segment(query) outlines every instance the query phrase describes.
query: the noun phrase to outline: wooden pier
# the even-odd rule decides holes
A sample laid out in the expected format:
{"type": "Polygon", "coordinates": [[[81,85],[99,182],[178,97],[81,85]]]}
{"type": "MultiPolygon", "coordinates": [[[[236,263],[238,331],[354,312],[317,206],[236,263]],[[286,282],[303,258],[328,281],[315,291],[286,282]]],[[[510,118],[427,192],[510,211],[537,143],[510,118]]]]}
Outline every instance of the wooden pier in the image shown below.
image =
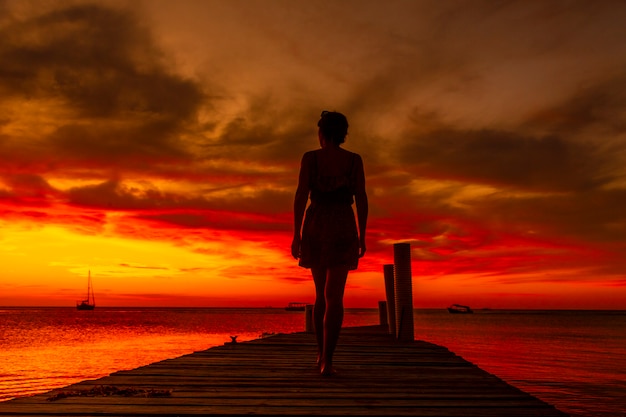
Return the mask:
{"type": "Polygon", "coordinates": [[[314,335],[307,333],[280,334],[247,342],[228,344],[127,371],[120,371],[103,378],[83,382],[36,396],[20,398],[0,403],[0,416],[133,416],[244,415],[357,416],[567,416],[552,406],[508,384],[442,347],[421,341],[399,343],[383,326],[343,328],[335,358],[338,374],[329,378],[321,377],[315,364],[316,351],[314,335]]]}

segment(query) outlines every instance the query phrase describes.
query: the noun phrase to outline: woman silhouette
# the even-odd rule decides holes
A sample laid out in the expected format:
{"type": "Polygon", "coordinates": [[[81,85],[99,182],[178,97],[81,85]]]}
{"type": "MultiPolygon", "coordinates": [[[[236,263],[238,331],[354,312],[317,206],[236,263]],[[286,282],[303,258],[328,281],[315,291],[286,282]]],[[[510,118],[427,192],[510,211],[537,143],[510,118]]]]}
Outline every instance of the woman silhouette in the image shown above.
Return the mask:
{"type": "Polygon", "coordinates": [[[314,309],[314,323],[318,349],[318,363],[322,375],[327,376],[334,374],[332,362],[343,320],[343,298],[348,272],[357,268],[359,259],[366,252],[365,237],[368,213],[368,201],[365,188],[365,178],[362,158],[357,154],[340,148],[347,134],[348,122],[343,113],[323,111],[318,122],[318,136],[321,149],[307,152],[302,156],[298,186],[294,201],[294,236],[291,249],[300,266],[311,269],[316,291],[316,299],[314,309]],[[358,230],[352,205],[356,203],[358,230]],[[305,214],[305,210],[309,197],[311,202],[305,214]]]}

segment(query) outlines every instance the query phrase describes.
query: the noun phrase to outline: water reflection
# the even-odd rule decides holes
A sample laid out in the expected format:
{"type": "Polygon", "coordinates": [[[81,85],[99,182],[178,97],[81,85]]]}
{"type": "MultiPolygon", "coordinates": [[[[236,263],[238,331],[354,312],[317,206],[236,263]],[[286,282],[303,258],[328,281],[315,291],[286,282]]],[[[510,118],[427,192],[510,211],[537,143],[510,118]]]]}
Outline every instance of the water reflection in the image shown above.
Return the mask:
{"type": "MultiPolygon", "coordinates": [[[[263,333],[290,333],[304,330],[304,314],[275,309],[107,309],[79,312],[72,308],[16,309],[0,309],[0,400],[46,391],[84,380],[98,378],[118,370],[129,369],[226,343],[233,334],[240,341],[258,338],[263,333]]],[[[599,417],[620,415],[615,410],[626,410],[626,314],[603,312],[569,312],[479,311],[471,315],[452,315],[443,310],[417,310],[415,316],[415,338],[442,345],[491,373],[577,417],[599,417]]],[[[344,323],[345,327],[378,324],[378,311],[374,309],[347,310],[344,323]]]]}
{"type": "Polygon", "coordinates": [[[431,311],[423,311],[417,315],[416,337],[446,346],[452,351],[519,388],[532,394],[576,417],[616,417],[616,410],[626,410],[626,312],[554,311],[496,311],[453,317],[431,311]]]}

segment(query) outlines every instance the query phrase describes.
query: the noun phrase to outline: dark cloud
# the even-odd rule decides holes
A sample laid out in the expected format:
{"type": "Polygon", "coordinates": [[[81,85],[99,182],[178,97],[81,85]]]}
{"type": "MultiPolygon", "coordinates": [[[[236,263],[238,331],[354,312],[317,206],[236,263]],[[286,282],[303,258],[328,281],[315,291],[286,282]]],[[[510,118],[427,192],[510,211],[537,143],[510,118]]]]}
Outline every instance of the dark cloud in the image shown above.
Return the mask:
{"type": "Polygon", "coordinates": [[[605,160],[590,143],[579,143],[565,140],[558,136],[529,136],[507,131],[500,131],[487,128],[476,130],[460,130],[452,128],[443,128],[417,135],[413,138],[408,138],[398,150],[398,159],[405,166],[426,177],[450,179],[488,184],[518,187],[525,190],[548,191],[571,191],[597,188],[607,181],[600,176],[605,160]]]}
{"type": "Polygon", "coordinates": [[[306,151],[319,146],[317,136],[317,124],[322,108],[315,107],[310,102],[296,108],[283,106],[269,94],[249,98],[248,106],[241,110],[231,119],[218,121],[223,126],[218,137],[213,139],[205,139],[198,142],[202,150],[200,157],[209,158],[219,157],[245,161],[266,163],[273,166],[286,164],[297,165],[302,154],[306,151]]]}
{"type": "Polygon", "coordinates": [[[187,229],[206,229],[215,230],[246,231],[251,233],[258,230],[267,231],[274,231],[278,230],[283,232],[287,229],[287,225],[291,226],[290,218],[263,215],[240,212],[232,212],[208,210],[204,210],[200,212],[189,212],[181,211],[166,213],[157,213],[133,216],[137,219],[146,220],[155,223],[159,223],[165,226],[187,229]]]}
{"type": "Polygon", "coordinates": [[[577,137],[587,133],[603,134],[608,137],[626,133],[626,116],[623,111],[626,107],[626,77],[621,74],[605,80],[600,80],[591,85],[586,85],[556,105],[547,107],[535,112],[529,117],[526,128],[532,128],[538,126],[549,131],[565,135],[577,137]]]}
{"type": "Polygon", "coordinates": [[[415,194],[410,205],[419,207],[427,215],[476,222],[489,229],[516,231],[522,235],[531,231],[549,239],[575,239],[588,242],[621,241],[626,231],[626,215],[622,208],[626,202],[626,190],[608,186],[615,177],[602,176],[607,155],[603,155],[587,144],[582,145],[552,137],[536,139],[510,134],[486,131],[468,132],[438,131],[405,148],[404,163],[422,178],[455,180],[452,186],[442,188],[437,192],[410,191],[415,194]],[[467,197],[462,205],[457,202],[464,188],[473,184],[485,184],[496,188],[480,197],[467,197]]]}
{"type": "Polygon", "coordinates": [[[0,189],[0,202],[15,207],[34,207],[45,208],[53,205],[56,199],[60,198],[61,194],[48,183],[43,177],[33,174],[3,174],[0,170],[0,178],[8,189],[0,189]]]}
{"type": "Polygon", "coordinates": [[[485,200],[478,209],[490,214],[492,220],[500,220],[504,225],[509,224],[511,228],[534,230],[547,236],[561,236],[562,240],[574,239],[594,245],[600,242],[622,242],[626,227],[626,214],[622,208],[626,202],[626,190],[616,189],[603,189],[574,193],[557,194],[542,197],[534,196],[518,199],[494,198],[485,200]]]}
{"type": "Polygon", "coordinates": [[[248,184],[229,187],[223,187],[216,190],[207,190],[200,195],[195,196],[186,194],[162,191],[147,181],[143,181],[139,186],[129,186],[118,180],[109,180],[98,184],[71,188],[63,195],[68,204],[78,207],[82,207],[107,210],[157,210],[178,209],[201,210],[221,210],[238,212],[275,214],[289,211],[289,206],[292,202],[293,196],[291,192],[276,191],[269,189],[259,191],[248,195],[243,189],[241,193],[233,192],[226,196],[217,197],[211,196],[212,192],[219,192],[225,190],[234,191],[248,184]]]}
{"type": "Polygon", "coordinates": [[[59,194],[44,178],[38,175],[30,174],[17,174],[15,175],[7,175],[3,178],[6,185],[13,189],[13,195],[18,195],[22,198],[36,199],[43,202],[45,200],[49,197],[59,196],[59,194]]]}
{"type": "Polygon", "coordinates": [[[202,96],[197,85],[168,72],[160,52],[152,40],[147,29],[131,14],[125,11],[94,5],[80,5],[57,10],[3,27],[0,54],[4,63],[0,73],[3,89],[16,95],[37,97],[56,96],[62,98],[83,117],[113,117],[126,114],[149,115],[175,120],[184,119],[193,114],[202,96]]]}
{"type": "Polygon", "coordinates": [[[105,213],[94,211],[88,211],[69,213],[65,210],[52,209],[49,207],[44,207],[40,204],[28,204],[21,200],[15,201],[3,201],[0,197],[0,219],[5,220],[10,224],[14,224],[19,225],[24,224],[28,228],[32,227],[36,229],[45,225],[55,225],[80,234],[93,235],[97,235],[102,233],[107,222],[107,217],[105,213]]]}
{"type": "Polygon", "coordinates": [[[152,39],[149,32],[134,15],[125,10],[109,8],[92,4],[85,4],[58,9],[23,20],[14,20],[0,27],[0,88],[5,98],[14,97],[30,100],[58,100],[67,110],[68,119],[55,121],[59,126],[44,145],[46,151],[63,159],[75,157],[100,160],[111,166],[121,162],[110,158],[122,157],[122,163],[140,159],[146,160],[179,158],[185,155],[184,146],[178,141],[177,134],[192,122],[206,95],[197,83],[175,74],[168,69],[166,60],[152,39]]]}
{"type": "Polygon", "coordinates": [[[621,208],[625,204],[623,152],[624,112],[626,108],[626,97],[622,77],[616,77],[609,82],[602,80],[530,115],[515,128],[508,130],[489,127],[465,129],[445,123],[437,112],[422,110],[413,112],[413,129],[396,149],[395,155],[403,170],[418,178],[432,180],[453,180],[453,184],[423,195],[413,192],[413,203],[427,213],[474,221],[494,230],[515,230],[522,235],[531,232],[550,240],[587,242],[591,246],[606,242],[619,242],[626,230],[626,216],[621,208]],[[477,185],[493,186],[493,192],[471,198],[461,205],[450,204],[465,186],[477,185]]]}

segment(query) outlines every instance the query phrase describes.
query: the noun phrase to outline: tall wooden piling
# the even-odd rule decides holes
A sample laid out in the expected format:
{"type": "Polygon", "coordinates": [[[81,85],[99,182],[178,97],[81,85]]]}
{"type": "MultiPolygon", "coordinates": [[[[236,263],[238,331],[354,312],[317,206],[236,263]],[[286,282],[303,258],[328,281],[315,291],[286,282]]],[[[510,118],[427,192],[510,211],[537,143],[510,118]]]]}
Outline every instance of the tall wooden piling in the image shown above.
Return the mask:
{"type": "Polygon", "coordinates": [[[394,273],[396,324],[396,339],[407,342],[414,340],[413,300],[412,291],[411,251],[409,243],[396,243],[394,246],[394,273]]]}

